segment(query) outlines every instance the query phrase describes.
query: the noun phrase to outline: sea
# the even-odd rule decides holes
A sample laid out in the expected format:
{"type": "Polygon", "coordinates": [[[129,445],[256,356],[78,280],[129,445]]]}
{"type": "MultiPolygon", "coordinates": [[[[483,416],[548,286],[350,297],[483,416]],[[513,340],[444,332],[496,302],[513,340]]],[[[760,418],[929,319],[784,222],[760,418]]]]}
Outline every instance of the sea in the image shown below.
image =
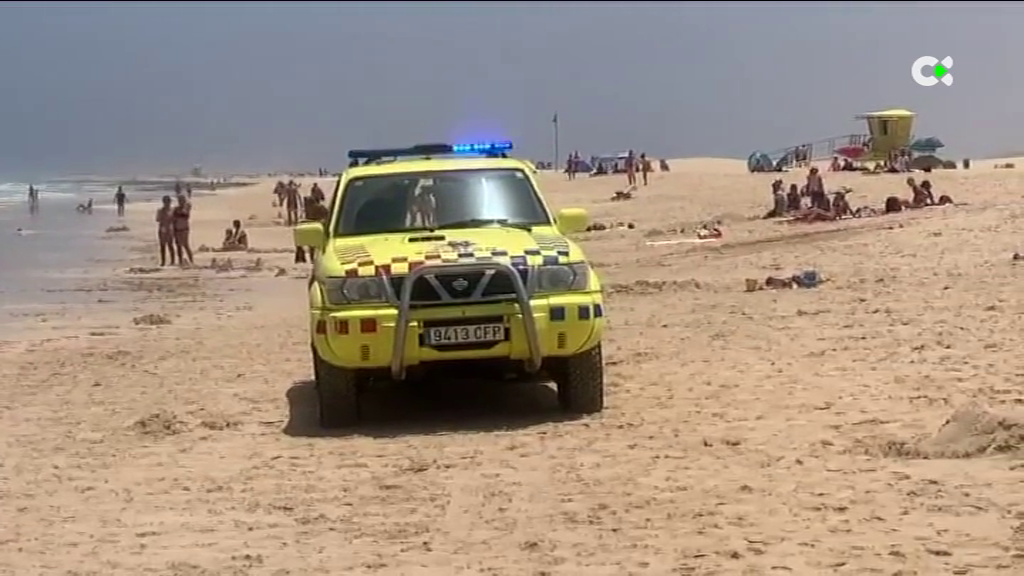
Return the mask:
{"type": "MultiPolygon", "coordinates": [[[[66,307],[96,301],[96,293],[82,291],[81,287],[99,274],[109,273],[116,261],[128,255],[126,245],[104,238],[104,230],[119,223],[113,199],[117,187],[122,185],[128,197],[127,212],[155,209],[154,203],[164,194],[173,194],[175,179],[132,180],[92,178],[51,179],[31,183],[39,192],[39,211],[30,215],[28,200],[29,182],[12,181],[0,183],[0,326],[0,340],[4,333],[4,328],[55,307],[66,307]],[[92,215],[81,213],[76,208],[91,198],[94,204],[92,215]]],[[[194,191],[211,188],[209,182],[193,182],[194,191]]]]}

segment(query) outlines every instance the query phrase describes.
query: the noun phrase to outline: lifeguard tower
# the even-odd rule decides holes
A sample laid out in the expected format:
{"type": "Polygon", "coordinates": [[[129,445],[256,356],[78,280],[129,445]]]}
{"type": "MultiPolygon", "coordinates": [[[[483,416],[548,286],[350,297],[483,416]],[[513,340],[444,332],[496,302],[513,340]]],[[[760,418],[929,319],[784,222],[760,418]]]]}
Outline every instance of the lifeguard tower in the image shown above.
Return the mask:
{"type": "Polygon", "coordinates": [[[866,120],[869,132],[867,140],[863,144],[866,152],[857,160],[876,162],[886,161],[893,150],[899,150],[909,147],[911,141],[916,113],[905,109],[891,109],[883,111],[872,112],[859,115],[855,118],[866,120]]]}
{"type": "Polygon", "coordinates": [[[891,109],[882,111],[860,114],[854,119],[867,121],[868,134],[849,134],[796,145],[768,152],[755,151],[748,159],[748,169],[752,172],[769,172],[808,165],[813,162],[827,160],[836,155],[848,158],[858,162],[879,162],[887,160],[891,151],[908,147],[911,141],[914,121],[916,113],[903,109],[891,109]]]}

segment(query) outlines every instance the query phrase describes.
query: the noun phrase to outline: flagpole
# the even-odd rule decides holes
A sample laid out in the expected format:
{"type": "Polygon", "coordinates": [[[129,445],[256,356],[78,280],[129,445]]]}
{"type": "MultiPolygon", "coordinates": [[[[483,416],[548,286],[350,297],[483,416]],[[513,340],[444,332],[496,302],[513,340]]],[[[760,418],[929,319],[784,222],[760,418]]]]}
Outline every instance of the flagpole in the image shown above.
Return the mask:
{"type": "Polygon", "coordinates": [[[552,167],[555,172],[559,171],[560,162],[559,147],[559,134],[558,115],[556,111],[553,117],[552,122],[553,122],[554,142],[554,161],[552,167]]]}

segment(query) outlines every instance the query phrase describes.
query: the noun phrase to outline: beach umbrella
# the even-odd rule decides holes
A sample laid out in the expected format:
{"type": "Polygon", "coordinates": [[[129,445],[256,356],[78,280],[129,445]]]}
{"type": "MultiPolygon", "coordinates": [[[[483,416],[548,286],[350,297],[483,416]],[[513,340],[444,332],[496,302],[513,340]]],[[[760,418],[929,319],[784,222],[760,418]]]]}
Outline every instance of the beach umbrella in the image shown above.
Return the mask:
{"type": "Polygon", "coordinates": [[[944,143],[937,137],[927,137],[915,140],[910,146],[910,150],[917,152],[932,152],[944,147],[945,147],[944,143]]]}
{"type": "Polygon", "coordinates": [[[944,167],[943,161],[935,156],[933,155],[921,155],[923,156],[918,156],[912,159],[910,163],[911,168],[915,170],[936,169],[940,169],[944,167]]]}
{"type": "Polygon", "coordinates": [[[856,160],[863,156],[866,152],[866,148],[862,146],[844,146],[834,150],[834,154],[842,157],[856,160]]]}

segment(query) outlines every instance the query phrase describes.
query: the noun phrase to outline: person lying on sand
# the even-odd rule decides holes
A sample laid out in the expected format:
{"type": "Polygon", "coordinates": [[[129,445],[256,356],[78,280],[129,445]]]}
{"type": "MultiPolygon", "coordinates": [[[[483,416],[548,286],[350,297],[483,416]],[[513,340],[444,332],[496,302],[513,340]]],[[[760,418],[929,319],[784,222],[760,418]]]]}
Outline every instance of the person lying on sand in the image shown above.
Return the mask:
{"type": "Polygon", "coordinates": [[[863,218],[872,217],[880,215],[880,212],[876,209],[869,206],[861,206],[853,212],[852,216],[855,218],[863,218]]]}
{"type": "Polygon", "coordinates": [[[855,216],[846,198],[849,189],[844,189],[833,193],[834,198],[830,201],[827,196],[819,197],[817,205],[798,211],[789,222],[809,223],[813,222],[834,221],[846,217],[855,216]]]}
{"type": "Polygon", "coordinates": [[[824,210],[820,208],[810,207],[800,211],[800,212],[793,216],[789,222],[793,223],[797,222],[806,223],[828,221],[833,221],[837,219],[831,210],[824,210]]]}
{"type": "Polygon", "coordinates": [[[634,188],[631,187],[624,191],[620,190],[614,192],[613,196],[611,197],[611,201],[622,201],[629,200],[633,199],[633,192],[634,188]]]}
{"type": "Polygon", "coordinates": [[[243,251],[248,249],[249,245],[248,239],[246,231],[242,229],[242,225],[241,221],[236,219],[232,223],[232,227],[225,230],[225,235],[221,249],[223,251],[243,251]]]}
{"type": "Polygon", "coordinates": [[[701,240],[712,239],[718,239],[723,237],[723,233],[719,226],[715,224],[704,224],[696,231],[697,239],[701,240]]]}

